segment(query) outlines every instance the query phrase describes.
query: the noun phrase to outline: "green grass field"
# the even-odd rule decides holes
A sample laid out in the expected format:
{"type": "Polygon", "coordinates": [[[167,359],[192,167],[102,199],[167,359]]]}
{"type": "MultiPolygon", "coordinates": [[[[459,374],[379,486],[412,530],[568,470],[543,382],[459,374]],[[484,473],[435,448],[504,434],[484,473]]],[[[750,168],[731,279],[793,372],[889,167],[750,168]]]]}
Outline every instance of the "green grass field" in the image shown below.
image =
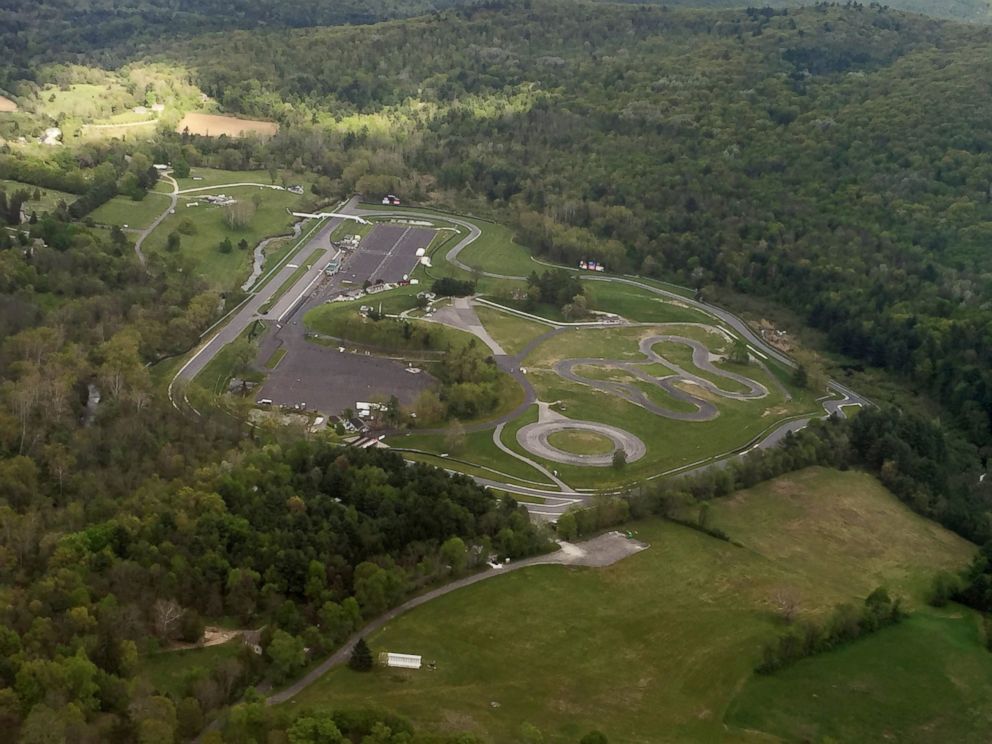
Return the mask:
{"type": "Polygon", "coordinates": [[[181,699],[185,691],[185,683],[189,676],[200,670],[208,673],[222,661],[239,657],[243,645],[239,638],[223,644],[180,651],[161,652],[141,658],[138,675],[147,677],[159,692],[172,695],[176,699],[181,699]]]}
{"type": "Polygon", "coordinates": [[[168,198],[154,191],[149,193],[140,201],[135,201],[126,196],[116,196],[92,212],[90,216],[96,223],[106,225],[127,226],[134,229],[142,229],[146,228],[167,209],[170,203],[168,198]]]}
{"type": "Polygon", "coordinates": [[[40,214],[54,209],[60,201],[64,201],[67,205],[71,204],[79,197],[75,194],[37,187],[33,185],[11,180],[0,179],[0,190],[4,190],[9,197],[19,190],[25,190],[30,194],[30,198],[25,203],[25,209],[29,215],[32,210],[40,214]],[[33,199],[36,189],[39,193],[40,199],[33,199]]]}
{"type": "Polygon", "coordinates": [[[623,284],[589,280],[584,282],[583,287],[591,309],[618,314],[626,318],[642,322],[695,322],[712,323],[713,319],[701,312],[677,301],[667,299],[640,288],[623,284]]]}
{"type": "Polygon", "coordinates": [[[517,354],[530,342],[540,336],[552,330],[551,326],[534,321],[482,305],[476,305],[475,310],[484,327],[503,348],[509,354],[517,354]]]}
{"type": "Polygon", "coordinates": [[[164,250],[168,235],[188,220],[196,231],[189,235],[180,233],[181,241],[180,251],[194,261],[197,269],[213,287],[229,289],[242,283],[250,271],[253,247],[263,238],[289,232],[296,219],[287,213],[287,209],[297,210],[304,207],[306,198],[281,191],[263,190],[253,187],[236,187],[223,190],[239,200],[251,201],[253,195],[258,194],[263,198],[246,228],[232,229],[225,222],[224,209],[202,203],[197,207],[187,207],[186,203],[195,199],[180,199],[175,214],[169,216],[149,235],[144,247],[146,253],[164,250]],[[229,238],[235,246],[231,252],[224,254],[218,247],[225,238],[229,238]],[[236,246],[243,238],[249,245],[248,250],[241,250],[236,246]]]}
{"type": "Polygon", "coordinates": [[[553,432],[548,439],[549,444],[554,447],[577,454],[586,455],[597,455],[608,454],[613,451],[612,441],[606,437],[590,431],[568,430],[553,432]]]}
{"type": "Polygon", "coordinates": [[[974,613],[954,606],[948,613],[924,609],[898,625],[830,653],[804,660],[772,676],[756,676],[749,680],[728,711],[726,721],[731,727],[762,731],[786,741],[890,741],[912,744],[928,744],[935,741],[984,744],[992,727],[992,655],[984,649],[980,625],[974,613]]]}
{"type": "MultiPolygon", "coordinates": [[[[919,609],[921,589],[936,570],[965,566],[974,547],[907,510],[868,475],[814,468],[776,480],[710,506],[714,523],[724,525],[743,548],[671,523],[651,519],[630,526],[651,548],[606,569],[531,568],[487,581],[437,599],[393,621],[368,639],[373,649],[417,653],[437,663],[437,672],[378,671],[363,675],[339,667],[299,695],[290,705],[356,706],[373,699],[432,731],[469,731],[494,744],[518,742],[519,726],[527,721],[543,730],[546,744],[574,744],[587,730],[600,729],[613,741],[635,744],[664,742],[771,741],[773,733],[724,725],[728,708],[739,717],[738,692],[747,690],[762,644],[783,631],[772,610],[771,596],[782,585],[800,593],[802,614],[820,615],[840,601],[859,601],[882,580],[919,609]],[[851,563],[835,568],[837,554],[854,550],[871,569],[868,573],[851,563]],[[767,510],[769,503],[788,497],[790,508],[767,510]]],[[[992,674],[992,657],[980,654],[972,637],[956,656],[925,656],[916,669],[921,691],[930,675],[982,681],[992,674]]],[[[938,699],[919,694],[908,702],[939,723],[941,711],[952,705],[962,719],[987,720],[992,702],[984,687],[974,691],[945,684],[938,699]]],[[[849,696],[827,695],[822,706],[806,701],[810,719],[844,725],[849,696]]],[[[863,716],[851,741],[883,741],[885,721],[863,716]]],[[[757,702],[788,714],[791,697],[783,684],[781,696],[766,695],[757,702]]],[[[899,685],[903,669],[882,663],[877,671],[899,685]]],[[[912,622],[893,631],[913,634],[919,624],[912,622]]],[[[951,741],[937,725],[932,741],[951,741]]],[[[854,653],[873,638],[837,653],[854,653]]]]}
{"type": "Polygon", "coordinates": [[[465,264],[475,269],[503,275],[525,277],[534,271],[541,272],[541,266],[532,260],[530,251],[514,241],[512,231],[503,225],[475,220],[475,225],[482,229],[482,234],[461,252],[458,258],[465,264]]]}
{"type": "Polygon", "coordinates": [[[70,85],[64,90],[52,85],[47,86],[38,93],[39,111],[55,119],[60,117],[87,122],[127,111],[134,103],[133,98],[119,82],[115,81],[106,84],[92,84],[84,83],[70,85]]]}

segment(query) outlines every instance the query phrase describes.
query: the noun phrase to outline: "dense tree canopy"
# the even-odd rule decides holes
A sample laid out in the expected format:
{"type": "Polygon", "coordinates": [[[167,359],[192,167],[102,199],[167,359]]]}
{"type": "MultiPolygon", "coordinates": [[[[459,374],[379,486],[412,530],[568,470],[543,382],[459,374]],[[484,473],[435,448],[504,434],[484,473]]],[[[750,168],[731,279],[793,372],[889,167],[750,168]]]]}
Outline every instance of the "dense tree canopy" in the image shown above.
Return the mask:
{"type": "Polygon", "coordinates": [[[813,326],[825,330],[833,348],[861,362],[894,370],[942,402],[973,443],[991,444],[992,379],[987,240],[992,219],[992,142],[987,133],[992,36],[985,28],[956,26],[875,7],[823,5],[797,11],[687,12],[645,7],[589,8],[580,15],[571,4],[527,3],[382,24],[374,36],[347,29],[238,33],[195,40],[169,54],[192,61],[200,85],[234,110],[281,117],[294,126],[311,126],[342,146],[345,161],[309,160],[346,191],[386,176],[415,193],[433,187],[433,198],[489,205],[513,220],[524,243],[564,264],[595,257],[612,268],[763,295],[793,307],[813,326]],[[369,152],[380,147],[395,154],[372,160],[369,152]],[[354,132],[342,117],[367,124],[354,132]]]}

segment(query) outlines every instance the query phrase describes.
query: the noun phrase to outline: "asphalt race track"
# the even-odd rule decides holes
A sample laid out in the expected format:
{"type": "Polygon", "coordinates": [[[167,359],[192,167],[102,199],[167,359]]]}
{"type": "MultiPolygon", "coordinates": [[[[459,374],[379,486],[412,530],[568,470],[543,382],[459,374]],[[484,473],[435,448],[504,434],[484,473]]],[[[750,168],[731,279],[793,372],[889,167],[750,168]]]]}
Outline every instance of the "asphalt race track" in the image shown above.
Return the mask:
{"type": "Polygon", "coordinates": [[[566,359],[555,364],[554,369],[557,374],[568,380],[589,386],[620,397],[644,408],[657,415],[674,420],[699,422],[715,419],[720,413],[712,402],[677,385],[681,382],[700,387],[713,395],[736,400],[758,399],[769,395],[765,386],[745,376],[719,368],[711,363],[709,349],[697,340],[680,336],[655,335],[641,340],[639,349],[648,359],[643,362],[629,362],[592,358],[566,359]],[[575,368],[584,366],[619,369],[640,379],[661,388],[672,397],[695,407],[695,411],[687,412],[677,411],[658,405],[633,384],[620,382],[599,380],[581,375],[575,368]],[[747,393],[728,392],[709,380],[686,370],[654,351],[653,347],[662,341],[688,345],[692,350],[693,365],[718,377],[734,381],[747,388],[747,393]],[[654,363],[662,364],[672,370],[673,374],[658,378],[639,368],[654,363]]]}

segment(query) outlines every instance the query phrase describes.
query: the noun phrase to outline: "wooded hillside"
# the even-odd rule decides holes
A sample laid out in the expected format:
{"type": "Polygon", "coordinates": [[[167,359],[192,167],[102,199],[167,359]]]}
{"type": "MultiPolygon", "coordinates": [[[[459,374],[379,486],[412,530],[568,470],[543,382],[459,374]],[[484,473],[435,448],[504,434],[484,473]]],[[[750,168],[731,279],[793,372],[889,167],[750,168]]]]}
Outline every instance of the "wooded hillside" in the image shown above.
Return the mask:
{"type": "Polygon", "coordinates": [[[372,34],[354,28],[242,33],[200,38],[169,53],[194,65],[200,85],[234,111],[281,117],[292,125],[334,133],[349,127],[343,148],[381,148],[390,155],[344,166],[336,156],[310,163],[347,189],[375,183],[399,184],[417,198],[425,181],[435,197],[495,207],[514,221],[523,242],[565,264],[593,256],[612,268],[763,295],[786,304],[828,335],[834,349],[863,362],[893,370],[939,399],[975,444],[991,443],[992,378],[987,241],[992,232],[992,141],[989,135],[992,36],[987,29],[946,24],[875,7],[816,7],[797,11],[691,12],[642,7],[597,8],[537,2],[384,24],[372,34]]]}

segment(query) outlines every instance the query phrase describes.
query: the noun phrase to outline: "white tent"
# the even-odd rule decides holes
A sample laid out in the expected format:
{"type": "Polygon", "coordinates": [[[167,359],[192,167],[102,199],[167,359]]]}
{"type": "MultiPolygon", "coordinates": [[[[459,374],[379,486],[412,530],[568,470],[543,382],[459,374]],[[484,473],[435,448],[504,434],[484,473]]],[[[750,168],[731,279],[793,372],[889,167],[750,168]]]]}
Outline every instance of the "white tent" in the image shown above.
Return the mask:
{"type": "Polygon", "coordinates": [[[403,654],[395,653],[387,653],[386,663],[387,667],[414,669],[420,669],[422,664],[422,657],[418,655],[403,654]]]}

